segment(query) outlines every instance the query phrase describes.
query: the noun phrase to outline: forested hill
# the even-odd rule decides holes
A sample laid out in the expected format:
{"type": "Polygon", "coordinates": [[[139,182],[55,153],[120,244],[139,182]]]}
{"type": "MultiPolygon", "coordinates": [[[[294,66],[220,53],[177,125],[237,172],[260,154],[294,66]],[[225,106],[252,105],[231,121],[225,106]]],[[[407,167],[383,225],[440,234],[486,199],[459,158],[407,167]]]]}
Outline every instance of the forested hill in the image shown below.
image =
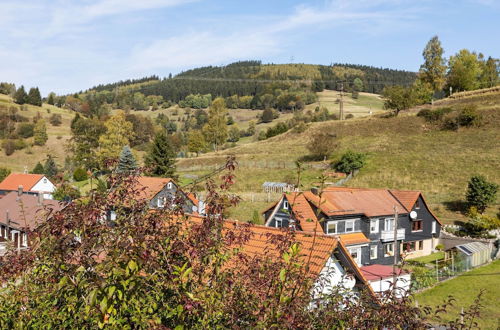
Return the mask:
{"type": "Polygon", "coordinates": [[[97,86],[87,91],[111,91],[118,87],[124,87],[133,92],[140,92],[146,96],[151,95],[162,96],[164,100],[177,103],[191,94],[209,94],[216,96],[228,97],[234,95],[242,96],[247,95],[261,95],[272,92],[277,88],[284,90],[297,89],[313,91],[320,91],[324,89],[339,89],[342,81],[344,89],[348,91],[353,88],[354,79],[359,78],[363,84],[362,91],[373,93],[380,93],[386,85],[410,85],[416,78],[416,73],[407,71],[370,67],[372,66],[344,64],[334,64],[329,66],[306,64],[263,64],[259,61],[242,61],[223,66],[209,66],[192,69],[171,77],[160,80],[155,76],[134,80],[122,81],[117,83],[97,86]]]}

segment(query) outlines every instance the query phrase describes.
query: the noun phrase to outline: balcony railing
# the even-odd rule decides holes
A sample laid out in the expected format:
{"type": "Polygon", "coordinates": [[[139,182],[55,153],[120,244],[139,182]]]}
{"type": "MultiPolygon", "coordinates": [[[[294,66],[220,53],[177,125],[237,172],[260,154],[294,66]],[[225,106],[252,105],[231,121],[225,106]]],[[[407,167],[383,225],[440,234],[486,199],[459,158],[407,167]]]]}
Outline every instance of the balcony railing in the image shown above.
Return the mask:
{"type": "MultiPolygon", "coordinates": [[[[385,231],[381,231],[381,239],[383,242],[394,241],[394,231],[392,230],[387,230],[385,231]]],[[[397,230],[397,240],[404,240],[405,238],[405,229],[403,228],[397,230]]]]}

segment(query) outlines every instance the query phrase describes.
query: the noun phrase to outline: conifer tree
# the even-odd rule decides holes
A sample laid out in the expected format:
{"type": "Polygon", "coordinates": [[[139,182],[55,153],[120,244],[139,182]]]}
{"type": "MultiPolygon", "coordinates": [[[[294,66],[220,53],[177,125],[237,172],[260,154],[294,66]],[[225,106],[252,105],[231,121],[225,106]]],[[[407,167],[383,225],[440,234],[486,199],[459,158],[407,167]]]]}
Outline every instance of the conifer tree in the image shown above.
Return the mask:
{"type": "Polygon", "coordinates": [[[167,136],[164,132],[159,132],[155,137],[153,141],[152,145],[145,159],[145,166],[149,169],[146,171],[148,175],[160,177],[174,177],[175,169],[175,154],[172,147],[170,142],[167,136]]]}
{"type": "Polygon", "coordinates": [[[46,129],[46,125],[45,120],[41,119],[36,122],[33,132],[34,130],[34,144],[40,146],[44,146],[48,139],[48,137],[46,129]]]}
{"type": "Polygon", "coordinates": [[[43,166],[39,161],[35,166],[32,171],[33,174],[44,174],[44,168],[43,166]]]}
{"type": "Polygon", "coordinates": [[[15,102],[16,103],[21,105],[26,103],[28,99],[28,96],[25,91],[24,86],[21,85],[17,90],[14,95],[13,97],[15,102]]]}
{"type": "Polygon", "coordinates": [[[50,92],[47,99],[47,103],[50,105],[54,105],[55,103],[55,95],[52,91],[51,94],[50,92]]]}
{"type": "Polygon", "coordinates": [[[56,163],[52,157],[51,155],[48,155],[47,159],[44,165],[44,174],[48,176],[49,177],[54,177],[58,172],[58,168],[56,163]]]}
{"type": "Polygon", "coordinates": [[[42,100],[40,92],[38,88],[39,87],[35,87],[30,89],[28,95],[27,103],[38,106],[42,106],[42,100]]]}
{"type": "Polygon", "coordinates": [[[117,166],[117,170],[115,170],[119,173],[128,173],[133,171],[137,169],[137,164],[136,159],[135,159],[129,146],[125,145],[120,153],[119,162],[117,166]]]}

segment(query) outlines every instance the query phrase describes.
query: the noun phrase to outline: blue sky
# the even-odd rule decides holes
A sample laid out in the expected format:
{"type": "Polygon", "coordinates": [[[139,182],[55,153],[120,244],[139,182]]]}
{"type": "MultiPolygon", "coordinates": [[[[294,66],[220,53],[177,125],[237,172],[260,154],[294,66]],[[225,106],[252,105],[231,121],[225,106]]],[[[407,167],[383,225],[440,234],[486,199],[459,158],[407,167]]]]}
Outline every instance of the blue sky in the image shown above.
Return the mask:
{"type": "Polygon", "coordinates": [[[447,57],[464,48],[500,58],[500,0],[339,0],[335,1],[265,0],[238,1],[184,0],[0,0],[0,81],[9,81],[26,87],[39,86],[44,95],[51,91],[66,93],[88,88],[94,85],[154,74],[162,76],[199,66],[227,64],[238,60],[259,59],[266,63],[303,63],[326,64],[337,62],[369,65],[417,71],[422,61],[421,53],[427,41],[436,34],[440,37],[447,57]]]}

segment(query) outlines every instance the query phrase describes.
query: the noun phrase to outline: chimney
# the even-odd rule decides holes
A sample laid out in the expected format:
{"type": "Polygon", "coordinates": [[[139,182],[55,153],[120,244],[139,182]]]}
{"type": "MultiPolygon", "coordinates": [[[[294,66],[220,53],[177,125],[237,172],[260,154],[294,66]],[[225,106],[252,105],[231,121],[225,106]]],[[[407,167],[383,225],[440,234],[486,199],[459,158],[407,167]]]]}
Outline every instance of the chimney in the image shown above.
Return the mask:
{"type": "Polygon", "coordinates": [[[38,195],[38,204],[39,206],[43,205],[44,198],[44,194],[41,192],[39,192],[38,195]]]}
{"type": "Polygon", "coordinates": [[[21,196],[23,193],[23,187],[24,186],[20,185],[18,187],[18,196],[21,196]]]}

